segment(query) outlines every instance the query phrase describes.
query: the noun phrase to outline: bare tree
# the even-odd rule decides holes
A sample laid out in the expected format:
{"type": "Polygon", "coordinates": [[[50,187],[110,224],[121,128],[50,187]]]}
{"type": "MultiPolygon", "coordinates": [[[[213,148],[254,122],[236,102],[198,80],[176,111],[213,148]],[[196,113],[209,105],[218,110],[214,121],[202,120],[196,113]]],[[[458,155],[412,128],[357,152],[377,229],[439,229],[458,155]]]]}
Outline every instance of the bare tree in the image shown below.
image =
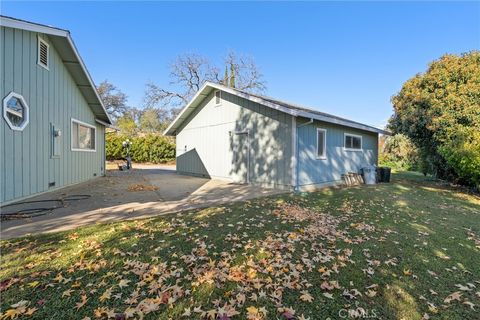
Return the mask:
{"type": "Polygon", "coordinates": [[[107,111],[111,117],[114,122],[120,117],[128,110],[127,101],[127,95],[122,92],[115,86],[111,83],[105,80],[97,87],[97,91],[107,111]]]}
{"type": "Polygon", "coordinates": [[[240,55],[240,56],[231,51],[224,59],[225,67],[231,69],[230,76],[226,71],[224,76],[221,75],[222,68],[215,66],[206,58],[197,54],[186,54],[178,56],[174,63],[170,66],[171,70],[169,87],[167,88],[158,85],[152,82],[147,83],[144,100],[144,108],[159,108],[169,110],[172,115],[176,114],[181,107],[185,106],[188,102],[201,87],[205,81],[209,81],[226,85],[235,82],[234,86],[241,90],[254,93],[260,93],[266,90],[266,86],[262,75],[254,61],[251,57],[240,55]],[[225,79],[228,75],[229,79],[225,79]]]}
{"type": "MultiPolygon", "coordinates": [[[[255,93],[263,93],[266,89],[266,83],[263,79],[263,76],[259,70],[254,60],[251,56],[242,55],[238,56],[235,52],[232,51],[228,53],[225,59],[225,65],[233,68],[234,73],[230,72],[230,77],[234,76],[235,87],[243,91],[255,93]]],[[[227,80],[226,83],[230,83],[227,80]]]]}

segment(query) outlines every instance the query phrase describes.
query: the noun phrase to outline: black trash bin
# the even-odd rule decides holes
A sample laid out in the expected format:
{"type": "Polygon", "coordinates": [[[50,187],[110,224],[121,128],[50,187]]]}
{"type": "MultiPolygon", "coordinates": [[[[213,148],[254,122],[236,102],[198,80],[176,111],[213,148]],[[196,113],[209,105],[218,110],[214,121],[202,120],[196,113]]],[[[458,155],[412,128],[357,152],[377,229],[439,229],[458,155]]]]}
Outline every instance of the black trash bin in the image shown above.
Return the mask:
{"type": "Polygon", "coordinates": [[[390,182],[391,172],[391,168],[387,167],[383,167],[383,182],[390,182]]]}
{"type": "Polygon", "coordinates": [[[387,167],[378,167],[377,172],[377,176],[378,182],[390,182],[391,168],[387,167]]]}

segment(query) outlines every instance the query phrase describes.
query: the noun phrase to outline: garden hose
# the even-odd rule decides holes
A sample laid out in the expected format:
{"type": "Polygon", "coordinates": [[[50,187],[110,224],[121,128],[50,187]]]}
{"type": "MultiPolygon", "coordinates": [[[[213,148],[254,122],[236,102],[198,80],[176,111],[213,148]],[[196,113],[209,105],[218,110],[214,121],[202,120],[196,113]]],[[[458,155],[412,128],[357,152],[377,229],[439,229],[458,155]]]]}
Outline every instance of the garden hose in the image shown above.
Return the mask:
{"type": "Polygon", "coordinates": [[[65,207],[68,202],[72,201],[76,201],[89,199],[91,195],[78,194],[80,195],[70,195],[65,197],[54,199],[37,200],[25,201],[18,202],[6,205],[0,207],[0,218],[2,221],[5,220],[17,219],[28,218],[44,215],[51,212],[56,209],[65,207]],[[39,203],[46,203],[48,202],[56,203],[55,205],[49,206],[24,209],[6,213],[2,212],[3,208],[11,207],[28,204],[39,203]]]}

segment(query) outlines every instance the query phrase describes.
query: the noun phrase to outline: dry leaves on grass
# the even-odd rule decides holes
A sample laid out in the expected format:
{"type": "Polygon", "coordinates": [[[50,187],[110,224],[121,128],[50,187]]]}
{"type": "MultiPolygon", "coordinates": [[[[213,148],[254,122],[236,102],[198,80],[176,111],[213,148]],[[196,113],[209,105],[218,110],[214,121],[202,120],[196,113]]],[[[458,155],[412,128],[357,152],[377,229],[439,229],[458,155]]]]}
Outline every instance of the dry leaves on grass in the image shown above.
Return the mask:
{"type": "MultiPolygon", "coordinates": [[[[80,252],[78,260],[69,268],[69,277],[60,272],[47,285],[53,288],[61,288],[61,299],[76,297],[75,308],[80,311],[88,304],[98,305],[91,316],[95,318],[121,317],[125,319],[143,316],[165,308],[170,308],[187,299],[196,307],[184,309],[182,317],[188,319],[195,315],[201,318],[227,320],[243,313],[247,319],[267,319],[265,304],[276,306],[281,317],[292,320],[295,316],[295,309],[284,305],[284,296],[287,291],[296,294],[299,302],[309,304],[317,301],[307,289],[316,286],[322,287],[324,301],[339,296],[344,288],[335,280],[331,278],[352,262],[352,248],[337,249],[336,243],[358,244],[368,240],[366,233],[375,230],[365,223],[357,223],[352,227],[363,232],[360,236],[351,237],[346,229],[340,229],[339,225],[349,219],[347,215],[337,217],[295,205],[284,203],[277,206],[268,219],[277,219],[288,223],[294,228],[276,233],[267,232],[258,239],[252,240],[245,231],[264,226],[268,221],[266,217],[250,218],[227,226],[228,230],[223,239],[224,247],[221,251],[206,237],[188,233],[183,234],[186,242],[194,244],[191,251],[186,253],[173,253],[166,262],[153,255],[146,261],[139,259],[140,253],[133,250],[125,251],[115,247],[112,254],[122,260],[121,274],[111,268],[112,262],[103,258],[105,250],[100,242],[89,240],[78,240],[79,234],[73,233],[66,237],[71,241],[79,241],[80,252]],[[203,305],[195,300],[195,294],[206,286],[225,291],[222,298],[216,299],[213,305],[203,305]],[[97,273],[107,271],[106,275],[98,283],[87,283],[81,278],[72,277],[77,272],[97,273]],[[310,283],[308,273],[317,272],[324,279],[322,283],[310,283]],[[112,309],[109,305],[118,299],[126,306],[121,310],[112,309]],[[238,253],[243,251],[244,260],[238,262],[238,253]],[[301,254],[301,260],[294,257],[297,252],[301,254]]],[[[135,226],[137,242],[143,238],[154,239],[153,231],[174,235],[180,230],[189,230],[194,224],[200,228],[211,228],[207,221],[188,222],[182,218],[175,218],[157,230],[145,226],[146,222],[137,222],[135,226]]],[[[9,312],[13,317],[28,312],[22,309],[9,312]]],[[[128,187],[134,191],[147,189],[143,184],[128,187]]],[[[37,287],[41,283],[37,280],[33,282],[37,287]]],[[[131,227],[126,227],[126,231],[131,231],[131,227]]],[[[370,290],[371,297],[374,291],[370,290]]]]}
{"type": "MultiPolygon", "coordinates": [[[[175,318],[191,319],[196,318],[217,320],[244,319],[302,319],[315,318],[315,306],[336,304],[339,300],[345,303],[374,303],[385,293],[378,279],[385,270],[396,269],[396,277],[416,282],[415,265],[407,266],[401,257],[384,256],[379,260],[374,249],[360,249],[359,245],[371,240],[387,241],[390,234],[395,234],[394,229],[381,230],[370,221],[359,221],[355,207],[347,200],[341,207],[342,214],[337,216],[288,202],[276,203],[274,209],[270,209],[272,203],[256,204],[259,214],[234,221],[217,220],[212,224],[206,216],[224,213],[228,216],[231,209],[223,208],[189,219],[181,215],[154,225],[144,220],[112,227],[121,232],[129,232],[129,236],[116,241],[129,243],[127,247],[115,245],[107,249],[102,241],[86,240],[77,233],[68,234],[61,242],[78,245],[78,259],[61,271],[57,270],[40,275],[2,281],[1,288],[7,290],[21,282],[27,290],[43,289],[47,300],[49,290],[54,290],[78,312],[88,313],[91,318],[111,318],[128,319],[141,318],[152,313],[167,312],[180,308],[175,318]],[[353,267],[366,282],[362,284],[342,280],[353,267]],[[215,235],[221,240],[217,242],[201,231],[212,229],[222,231],[215,235]],[[274,223],[289,227],[265,231],[262,227],[274,223]],[[168,243],[168,237],[182,240],[182,249],[168,243]],[[297,314],[297,304],[310,312],[297,314]],[[97,274],[102,274],[93,281],[86,279],[97,274]],[[207,298],[200,297],[203,291],[208,291],[207,298]],[[294,297],[295,307],[288,305],[294,297]],[[143,250],[148,250],[149,254],[145,257],[143,250]]],[[[432,290],[425,293],[425,310],[432,314],[439,313],[446,305],[455,304],[475,311],[474,293],[478,291],[473,283],[457,284],[454,292],[446,297],[432,290]]],[[[1,317],[14,318],[34,313],[45,305],[45,301],[30,310],[24,302],[7,310],[1,317]]],[[[427,277],[439,278],[441,273],[428,270],[427,277]]]]}

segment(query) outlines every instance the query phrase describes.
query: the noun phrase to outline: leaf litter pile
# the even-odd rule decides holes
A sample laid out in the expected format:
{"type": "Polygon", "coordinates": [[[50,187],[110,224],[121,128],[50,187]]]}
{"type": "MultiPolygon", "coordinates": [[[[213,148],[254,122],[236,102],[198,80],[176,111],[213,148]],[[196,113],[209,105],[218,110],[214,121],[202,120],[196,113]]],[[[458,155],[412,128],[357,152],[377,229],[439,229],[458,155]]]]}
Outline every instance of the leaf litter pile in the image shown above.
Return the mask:
{"type": "Polygon", "coordinates": [[[0,273],[1,319],[31,318],[42,319],[283,319],[371,318],[396,319],[475,319],[480,308],[479,255],[479,204],[456,206],[441,213],[437,207],[448,205],[445,198],[454,196],[444,192],[436,203],[425,197],[433,192],[417,186],[412,191],[403,193],[392,184],[369,189],[360,187],[335,191],[260,199],[231,206],[191,211],[153,219],[122,222],[79,229],[71,232],[39,236],[1,242],[2,258],[0,273]],[[411,208],[403,204],[407,200],[412,201],[411,208]]]}

